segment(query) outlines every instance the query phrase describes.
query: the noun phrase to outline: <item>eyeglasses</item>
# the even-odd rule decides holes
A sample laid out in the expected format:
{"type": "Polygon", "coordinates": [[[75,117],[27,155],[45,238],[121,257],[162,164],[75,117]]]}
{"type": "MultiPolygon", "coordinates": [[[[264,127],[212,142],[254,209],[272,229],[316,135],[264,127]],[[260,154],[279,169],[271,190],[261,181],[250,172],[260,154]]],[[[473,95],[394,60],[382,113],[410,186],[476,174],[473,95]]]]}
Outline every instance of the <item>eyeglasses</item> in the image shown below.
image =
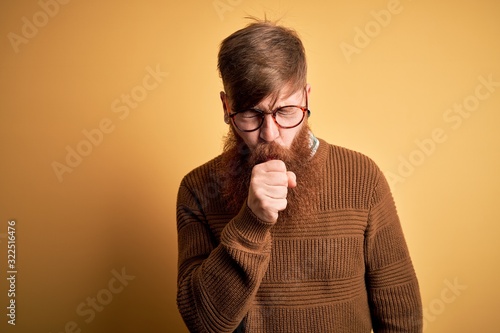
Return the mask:
{"type": "Polygon", "coordinates": [[[308,108],[307,91],[306,94],[306,107],[301,106],[289,105],[280,107],[272,111],[268,112],[255,108],[236,112],[229,115],[234,125],[241,131],[246,132],[250,132],[258,130],[263,125],[265,116],[267,114],[271,114],[275,123],[281,128],[286,129],[290,129],[296,127],[301,124],[307,112],[308,118],[311,112],[308,108]]]}

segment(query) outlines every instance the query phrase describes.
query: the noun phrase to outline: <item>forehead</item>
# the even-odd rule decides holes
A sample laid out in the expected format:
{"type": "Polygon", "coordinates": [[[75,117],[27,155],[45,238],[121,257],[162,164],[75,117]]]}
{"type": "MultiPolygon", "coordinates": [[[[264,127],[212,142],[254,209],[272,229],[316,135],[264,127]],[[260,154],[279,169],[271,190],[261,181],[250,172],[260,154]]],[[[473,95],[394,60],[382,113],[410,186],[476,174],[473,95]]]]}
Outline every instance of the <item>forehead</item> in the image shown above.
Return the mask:
{"type": "Polygon", "coordinates": [[[301,102],[303,98],[304,93],[305,89],[294,90],[288,89],[290,88],[285,88],[264,98],[261,102],[259,102],[256,106],[260,108],[265,108],[274,109],[272,108],[288,105],[297,104],[301,102]]]}

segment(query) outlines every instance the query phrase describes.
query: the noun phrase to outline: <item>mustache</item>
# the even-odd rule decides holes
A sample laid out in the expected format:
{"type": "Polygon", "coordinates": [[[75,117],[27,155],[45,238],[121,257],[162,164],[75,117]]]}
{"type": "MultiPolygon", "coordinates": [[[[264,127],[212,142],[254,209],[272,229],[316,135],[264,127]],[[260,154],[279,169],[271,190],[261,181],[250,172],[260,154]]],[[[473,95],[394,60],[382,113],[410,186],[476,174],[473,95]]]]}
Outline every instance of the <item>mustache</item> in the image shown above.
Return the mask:
{"type": "Polygon", "coordinates": [[[262,163],[266,162],[270,160],[282,160],[286,162],[289,158],[290,152],[285,148],[274,142],[264,142],[258,144],[254,148],[252,152],[249,157],[249,164],[253,166],[262,163]]]}

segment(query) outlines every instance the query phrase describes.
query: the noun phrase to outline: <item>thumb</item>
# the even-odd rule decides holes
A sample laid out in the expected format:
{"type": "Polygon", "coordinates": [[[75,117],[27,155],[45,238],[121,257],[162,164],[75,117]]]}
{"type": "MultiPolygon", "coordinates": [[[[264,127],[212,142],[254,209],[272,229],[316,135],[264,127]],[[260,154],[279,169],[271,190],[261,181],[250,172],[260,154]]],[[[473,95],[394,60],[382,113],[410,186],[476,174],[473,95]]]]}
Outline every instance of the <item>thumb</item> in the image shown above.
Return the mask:
{"type": "Polygon", "coordinates": [[[288,186],[289,188],[293,188],[297,186],[296,177],[295,173],[290,171],[287,171],[288,182],[288,186]]]}

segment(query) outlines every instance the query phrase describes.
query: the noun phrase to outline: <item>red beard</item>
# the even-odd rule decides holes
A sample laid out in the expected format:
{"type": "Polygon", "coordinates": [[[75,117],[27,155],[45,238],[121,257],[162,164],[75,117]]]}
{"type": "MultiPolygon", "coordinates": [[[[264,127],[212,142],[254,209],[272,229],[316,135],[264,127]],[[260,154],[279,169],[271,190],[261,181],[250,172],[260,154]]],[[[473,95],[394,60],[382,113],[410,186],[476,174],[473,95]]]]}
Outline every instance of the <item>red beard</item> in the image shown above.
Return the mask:
{"type": "Polygon", "coordinates": [[[219,167],[222,174],[222,194],[227,204],[227,208],[232,212],[237,213],[246,202],[252,169],[256,165],[272,159],[283,160],[288,170],[294,172],[297,177],[297,187],[289,189],[287,199],[287,208],[279,214],[281,219],[303,214],[310,211],[311,200],[315,200],[316,196],[312,183],[318,173],[314,164],[315,159],[311,159],[311,144],[310,129],[305,123],[288,149],[274,142],[266,143],[260,143],[251,151],[235,130],[231,130],[225,138],[224,149],[219,167]]]}

